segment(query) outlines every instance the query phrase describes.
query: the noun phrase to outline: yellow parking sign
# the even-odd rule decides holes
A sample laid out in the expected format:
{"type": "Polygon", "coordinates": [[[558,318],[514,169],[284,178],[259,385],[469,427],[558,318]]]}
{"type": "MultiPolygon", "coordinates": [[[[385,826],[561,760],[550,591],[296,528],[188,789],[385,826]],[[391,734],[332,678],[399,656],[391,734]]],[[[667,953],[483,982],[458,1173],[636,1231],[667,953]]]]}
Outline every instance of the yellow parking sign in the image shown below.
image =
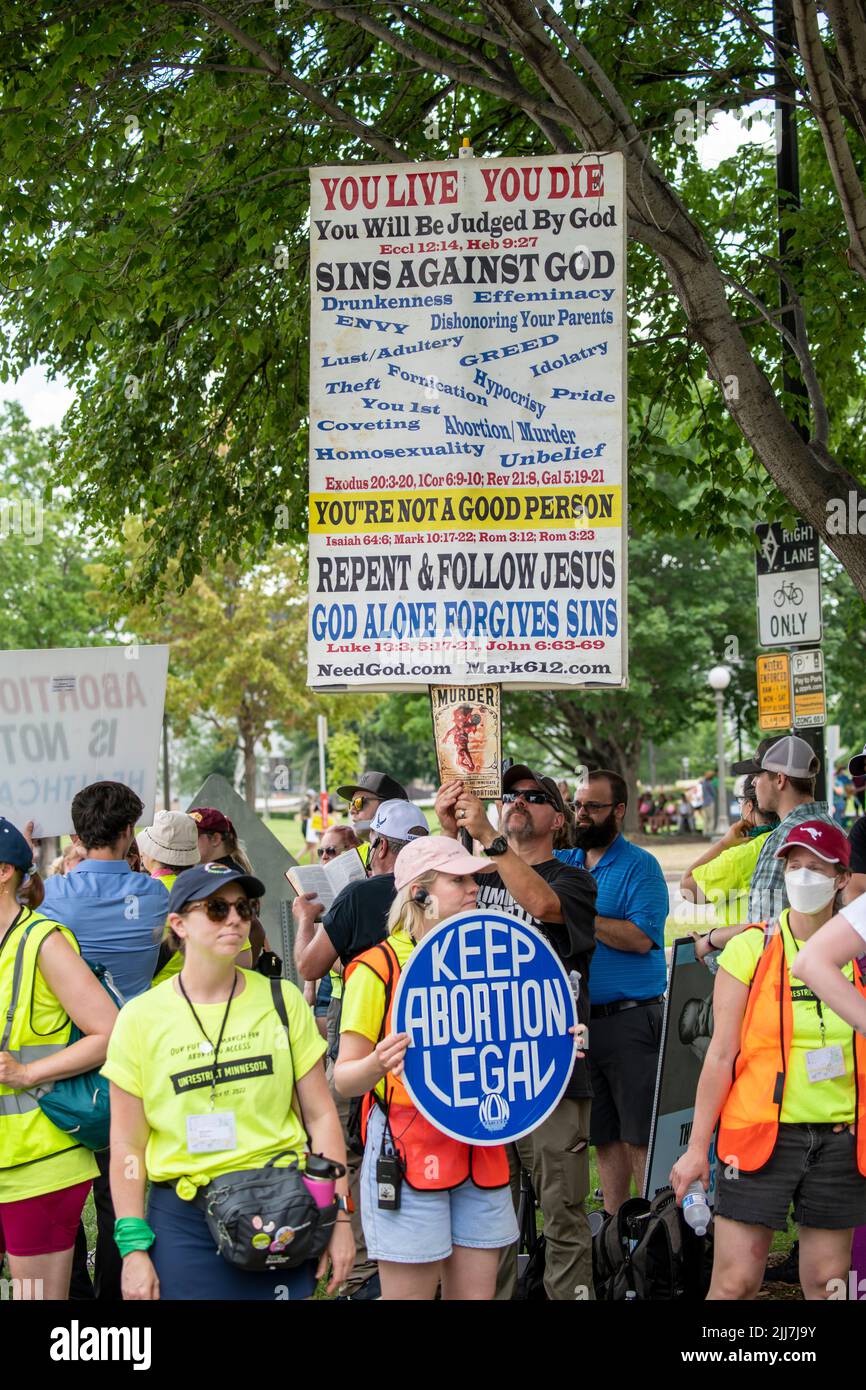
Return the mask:
{"type": "Polygon", "coordinates": [[[758,727],[761,732],[791,728],[793,715],[791,697],[790,658],[788,652],[777,652],[772,654],[760,655],[756,659],[758,707],[758,727]]]}

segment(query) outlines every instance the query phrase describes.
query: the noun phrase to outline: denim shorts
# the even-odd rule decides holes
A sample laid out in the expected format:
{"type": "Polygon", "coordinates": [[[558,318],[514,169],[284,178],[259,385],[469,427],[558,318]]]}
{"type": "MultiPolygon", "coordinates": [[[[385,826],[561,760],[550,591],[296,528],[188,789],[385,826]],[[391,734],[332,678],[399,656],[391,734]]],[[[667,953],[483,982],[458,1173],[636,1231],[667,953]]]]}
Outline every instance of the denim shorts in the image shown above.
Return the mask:
{"type": "Polygon", "coordinates": [[[777,1141],[769,1160],[758,1170],[728,1175],[720,1164],[714,1214],[729,1219],[782,1231],[787,1229],[789,1209],[793,1203],[793,1218],[798,1225],[827,1230],[842,1230],[866,1224],[866,1181],[857,1168],[855,1141],[847,1127],[835,1134],[831,1124],[800,1124],[784,1123],[779,1125],[777,1141]]]}
{"type": "Polygon", "coordinates": [[[509,1185],[493,1189],[481,1189],[469,1179],[456,1188],[442,1191],[416,1191],[404,1181],[401,1190],[401,1202],[399,1211],[379,1210],[377,1202],[376,1163],[381,1150],[385,1116],[375,1106],[370,1113],[365,1151],[360,1178],[361,1217],[370,1259],[409,1264],[433,1263],[449,1258],[454,1246],[482,1249],[496,1249],[513,1244],[519,1234],[509,1185]]]}

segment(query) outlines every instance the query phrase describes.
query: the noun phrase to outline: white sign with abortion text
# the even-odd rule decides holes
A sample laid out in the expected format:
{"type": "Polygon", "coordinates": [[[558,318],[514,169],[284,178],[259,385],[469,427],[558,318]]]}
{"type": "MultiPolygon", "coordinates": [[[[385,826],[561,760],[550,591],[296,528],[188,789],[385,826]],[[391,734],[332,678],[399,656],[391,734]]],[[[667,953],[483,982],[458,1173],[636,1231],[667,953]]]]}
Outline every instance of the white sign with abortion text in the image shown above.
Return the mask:
{"type": "Polygon", "coordinates": [[[151,823],[153,816],[169,652],[167,645],[0,651],[0,813],[20,828],[32,820],[36,838],[71,832],[70,805],[75,793],[90,783],[103,780],[120,781],[135,790],[144,803],[142,823],[151,823]]]}

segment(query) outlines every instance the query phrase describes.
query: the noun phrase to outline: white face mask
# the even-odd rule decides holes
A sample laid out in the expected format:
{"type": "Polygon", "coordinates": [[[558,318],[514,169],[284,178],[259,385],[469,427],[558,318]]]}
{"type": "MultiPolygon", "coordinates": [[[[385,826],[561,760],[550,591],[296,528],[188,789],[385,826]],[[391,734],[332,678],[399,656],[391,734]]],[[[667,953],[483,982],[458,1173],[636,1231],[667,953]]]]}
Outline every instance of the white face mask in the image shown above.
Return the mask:
{"type": "Polygon", "coordinates": [[[797,868],[787,872],[785,876],[785,886],[790,905],[797,911],[807,915],[816,914],[829,904],[837,891],[835,877],[830,877],[806,868],[797,868]]]}

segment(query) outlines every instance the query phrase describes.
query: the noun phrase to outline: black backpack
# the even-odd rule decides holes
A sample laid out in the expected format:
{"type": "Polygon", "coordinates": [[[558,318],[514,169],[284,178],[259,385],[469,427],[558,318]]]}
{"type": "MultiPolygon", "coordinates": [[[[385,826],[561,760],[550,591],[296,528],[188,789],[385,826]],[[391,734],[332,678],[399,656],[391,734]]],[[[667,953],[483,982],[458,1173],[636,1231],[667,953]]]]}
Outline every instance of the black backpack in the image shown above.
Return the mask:
{"type": "Polygon", "coordinates": [[[596,1298],[607,1301],[620,1301],[632,1298],[642,1301],[685,1299],[701,1300],[707,1292],[712,1262],[711,1243],[708,1238],[698,1238],[686,1224],[669,1186],[662,1190],[650,1201],[643,1198],[630,1198],[620,1208],[616,1216],[607,1219],[593,1240],[593,1257],[596,1298]]]}
{"type": "Polygon", "coordinates": [[[540,1301],[548,1299],[544,1284],[546,1253],[545,1236],[537,1231],[537,1218],[538,1204],[529,1174],[521,1167],[521,1181],[520,1204],[518,1215],[520,1232],[518,1241],[519,1261],[519,1274],[514,1298],[518,1301],[540,1301]]]}

